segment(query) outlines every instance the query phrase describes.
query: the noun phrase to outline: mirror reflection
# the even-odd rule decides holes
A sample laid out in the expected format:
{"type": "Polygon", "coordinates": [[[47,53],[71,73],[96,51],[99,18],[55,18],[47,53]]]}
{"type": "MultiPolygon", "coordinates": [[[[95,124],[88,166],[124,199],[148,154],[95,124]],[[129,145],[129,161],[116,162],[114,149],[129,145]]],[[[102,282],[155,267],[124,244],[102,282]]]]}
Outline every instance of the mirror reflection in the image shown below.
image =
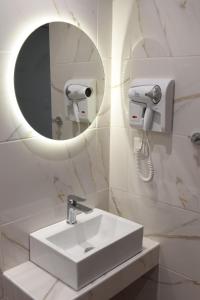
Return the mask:
{"type": "Polygon", "coordinates": [[[70,24],[62,22],[53,22],[44,25],[36,29],[26,40],[21,48],[16,62],[14,78],[15,90],[17,101],[22,113],[29,124],[40,134],[51,139],[62,140],[68,139],[76,136],[88,128],[95,119],[97,113],[100,107],[104,91],[104,74],[103,65],[97,49],[89,37],[80,29],[70,24]]]}

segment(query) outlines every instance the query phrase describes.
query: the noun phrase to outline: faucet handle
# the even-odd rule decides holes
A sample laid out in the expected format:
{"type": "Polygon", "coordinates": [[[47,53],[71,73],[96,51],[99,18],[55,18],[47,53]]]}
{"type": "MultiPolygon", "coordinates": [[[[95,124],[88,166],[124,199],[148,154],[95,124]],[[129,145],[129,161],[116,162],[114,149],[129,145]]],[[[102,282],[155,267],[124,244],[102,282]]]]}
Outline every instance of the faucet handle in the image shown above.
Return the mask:
{"type": "Polygon", "coordinates": [[[68,203],[73,204],[71,205],[76,205],[77,202],[82,202],[86,201],[86,199],[72,194],[68,195],[67,199],[68,203]]]}

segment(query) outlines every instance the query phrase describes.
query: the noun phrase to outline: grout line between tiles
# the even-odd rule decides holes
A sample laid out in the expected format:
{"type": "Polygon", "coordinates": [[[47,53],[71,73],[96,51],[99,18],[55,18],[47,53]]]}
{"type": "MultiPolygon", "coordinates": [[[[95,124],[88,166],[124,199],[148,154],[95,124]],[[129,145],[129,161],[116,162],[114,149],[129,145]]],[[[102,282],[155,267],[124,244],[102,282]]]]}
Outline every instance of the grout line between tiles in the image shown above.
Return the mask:
{"type": "MultiPolygon", "coordinates": [[[[183,208],[175,205],[170,204],[166,202],[163,202],[159,200],[156,200],[156,203],[157,203],[161,204],[165,206],[165,205],[169,207],[172,207],[185,212],[189,212],[191,213],[198,214],[200,217],[200,212],[192,210],[186,209],[183,208]]],[[[155,202],[155,200],[152,198],[145,196],[146,195],[136,194],[134,193],[134,196],[136,196],[138,198],[143,198],[148,200],[153,201],[155,202]]],[[[128,190],[124,190],[114,187],[110,187],[110,191],[113,190],[115,190],[123,192],[128,194],[129,195],[133,194],[133,193],[129,192],[128,190]]]]}
{"type": "Polygon", "coordinates": [[[22,138],[10,140],[4,140],[0,141],[0,146],[2,144],[13,143],[17,142],[31,139],[35,139],[35,137],[30,137],[26,138],[22,138]]]}
{"type": "Polygon", "coordinates": [[[200,281],[198,281],[192,278],[181,272],[177,272],[176,270],[169,268],[167,268],[164,264],[160,263],[159,262],[159,266],[163,268],[162,269],[166,270],[170,272],[185,278],[189,281],[194,282],[192,283],[196,283],[195,284],[200,286],[200,281]]]}
{"type": "MultiPolygon", "coordinates": [[[[60,207],[64,205],[64,203],[58,203],[60,204],[56,204],[50,208],[46,209],[34,214],[31,214],[27,216],[27,214],[25,217],[21,217],[16,219],[14,219],[11,221],[10,221],[3,223],[0,224],[0,232],[2,227],[10,225],[15,223],[18,222],[22,221],[27,220],[35,216],[39,216],[49,211],[50,212],[55,210],[53,209],[57,209],[60,205],[60,207]]],[[[96,190],[96,194],[105,192],[109,192],[109,191],[108,187],[107,189],[101,189],[97,191],[96,190]]],[[[88,195],[90,195],[89,193],[88,195]]]]}

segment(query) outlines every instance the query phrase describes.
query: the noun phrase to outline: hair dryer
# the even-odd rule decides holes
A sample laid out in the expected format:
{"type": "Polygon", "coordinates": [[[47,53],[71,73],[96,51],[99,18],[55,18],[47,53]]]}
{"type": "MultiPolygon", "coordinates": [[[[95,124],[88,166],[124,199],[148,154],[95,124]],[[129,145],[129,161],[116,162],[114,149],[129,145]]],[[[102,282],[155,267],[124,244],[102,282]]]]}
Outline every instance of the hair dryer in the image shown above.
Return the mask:
{"type": "MultiPolygon", "coordinates": [[[[143,130],[146,131],[150,130],[152,126],[154,111],[155,106],[160,102],[162,95],[161,89],[159,85],[145,85],[141,86],[135,86],[130,88],[128,92],[128,96],[130,100],[136,103],[143,105],[145,108],[143,112],[143,130]]],[[[137,114],[135,117],[138,118],[137,114]]]]}
{"type": "Polygon", "coordinates": [[[79,112],[79,103],[84,100],[90,97],[92,93],[92,88],[82,84],[68,84],[68,82],[65,84],[64,91],[67,101],[68,105],[72,105],[73,107],[74,116],[77,123],[80,123],[79,112]]]}
{"type": "Polygon", "coordinates": [[[65,87],[65,92],[69,100],[74,101],[78,101],[76,102],[86,99],[91,96],[92,92],[92,89],[89,87],[84,85],[78,84],[71,84],[66,86],[65,87]]]}
{"type": "Polygon", "coordinates": [[[140,125],[136,127],[144,129],[142,140],[140,147],[135,149],[136,165],[136,170],[139,176],[139,178],[145,182],[149,182],[153,178],[154,172],[153,165],[150,154],[150,147],[148,138],[147,131],[152,129],[152,125],[155,107],[160,101],[162,96],[161,89],[159,85],[142,85],[140,86],[134,86],[129,89],[128,94],[130,102],[133,107],[133,112],[131,111],[130,117],[133,118],[135,125],[140,125]]]}

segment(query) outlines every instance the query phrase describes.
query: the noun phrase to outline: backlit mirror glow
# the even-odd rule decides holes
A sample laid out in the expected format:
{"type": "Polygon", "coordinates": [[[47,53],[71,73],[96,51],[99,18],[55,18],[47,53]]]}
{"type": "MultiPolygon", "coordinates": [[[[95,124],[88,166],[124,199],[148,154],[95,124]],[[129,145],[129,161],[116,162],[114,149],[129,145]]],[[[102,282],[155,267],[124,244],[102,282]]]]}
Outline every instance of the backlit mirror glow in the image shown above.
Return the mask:
{"type": "Polygon", "coordinates": [[[98,51],[96,47],[89,37],[81,30],[75,26],[64,22],[52,22],[41,26],[31,33],[22,46],[18,55],[15,66],[14,79],[15,93],[19,107],[27,122],[40,134],[48,138],[59,140],[65,140],[77,136],[89,127],[95,120],[96,116],[101,104],[104,92],[104,83],[105,79],[102,61],[98,51]]]}

